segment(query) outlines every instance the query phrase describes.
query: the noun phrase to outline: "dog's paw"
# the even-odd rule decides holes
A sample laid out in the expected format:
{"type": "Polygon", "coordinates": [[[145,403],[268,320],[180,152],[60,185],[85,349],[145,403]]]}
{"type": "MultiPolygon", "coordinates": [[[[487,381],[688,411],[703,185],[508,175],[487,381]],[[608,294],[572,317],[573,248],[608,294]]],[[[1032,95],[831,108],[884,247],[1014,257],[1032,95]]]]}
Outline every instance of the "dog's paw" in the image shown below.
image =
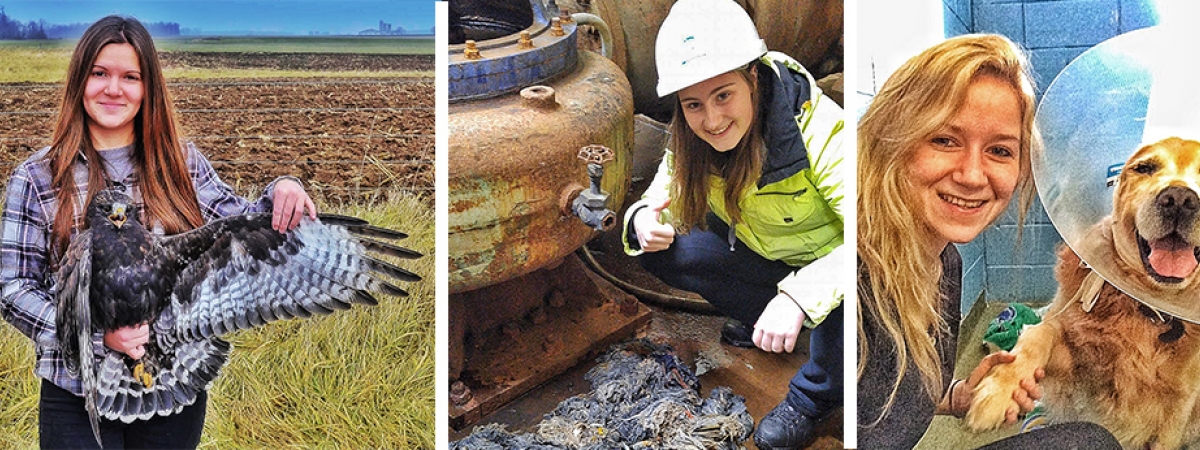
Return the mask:
{"type": "Polygon", "coordinates": [[[1033,371],[1025,368],[1018,362],[995,366],[975,388],[971,404],[964,419],[967,429],[978,432],[995,429],[1005,425],[1009,411],[1020,412],[1020,405],[1012,398],[1015,390],[1022,389],[1020,382],[1022,378],[1032,378],[1033,371]]]}

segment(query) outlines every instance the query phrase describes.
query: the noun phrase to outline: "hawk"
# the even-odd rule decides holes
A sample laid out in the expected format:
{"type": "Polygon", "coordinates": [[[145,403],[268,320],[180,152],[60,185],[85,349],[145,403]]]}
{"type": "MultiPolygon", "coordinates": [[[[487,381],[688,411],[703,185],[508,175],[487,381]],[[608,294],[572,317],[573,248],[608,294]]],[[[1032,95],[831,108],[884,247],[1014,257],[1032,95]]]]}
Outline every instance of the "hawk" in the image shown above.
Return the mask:
{"type": "Polygon", "coordinates": [[[305,217],[295,229],[285,234],[273,230],[271,213],[256,213],[220,218],[192,231],[166,237],[149,232],[139,221],[139,214],[130,197],[117,187],[98,192],[86,208],[88,228],[73,239],[56,274],[51,294],[57,301],[57,338],[69,371],[80,376],[93,433],[100,444],[99,417],[127,423],[175,413],[194,402],[199,392],[207,389],[227,361],[232,346],[219,336],[279,320],[329,314],[358,305],[377,305],[373,292],[403,297],[409,294],[394,283],[419,281],[421,276],[371,255],[408,259],[419,258],[421,253],[386,242],[407,237],[403,233],[369,225],[366,221],[351,217],[323,214],[315,221],[305,217]],[[119,352],[105,351],[102,359],[95,356],[94,343],[103,331],[149,323],[151,334],[144,356],[138,362],[119,352]]]}

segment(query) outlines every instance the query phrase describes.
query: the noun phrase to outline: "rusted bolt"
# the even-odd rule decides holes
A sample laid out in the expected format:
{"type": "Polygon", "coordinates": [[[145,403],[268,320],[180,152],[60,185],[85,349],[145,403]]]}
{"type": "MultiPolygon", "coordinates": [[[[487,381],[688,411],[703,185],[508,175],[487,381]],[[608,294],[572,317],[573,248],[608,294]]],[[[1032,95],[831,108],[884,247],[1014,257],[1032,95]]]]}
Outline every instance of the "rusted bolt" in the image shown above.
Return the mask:
{"type": "Polygon", "coordinates": [[[551,19],[551,27],[550,32],[551,36],[560,37],[565,35],[565,32],[562,27],[562,20],[557,17],[551,19]]]}
{"type": "Polygon", "coordinates": [[[518,49],[530,49],[534,48],[534,46],[529,31],[520,31],[520,37],[518,43],[518,49]]]}
{"type": "Polygon", "coordinates": [[[502,331],[504,335],[511,339],[516,339],[521,333],[519,324],[514,323],[509,323],[502,326],[502,331]]]}
{"type": "Polygon", "coordinates": [[[456,406],[464,406],[472,400],[473,395],[470,389],[461,381],[455,381],[450,388],[450,401],[456,406]]]}
{"type": "Polygon", "coordinates": [[[482,58],[479,50],[477,47],[476,41],[472,40],[467,40],[465,44],[466,44],[464,51],[464,57],[469,60],[477,60],[482,58]]]}
{"type": "Polygon", "coordinates": [[[618,300],[620,312],[627,317],[635,316],[638,312],[639,308],[638,302],[634,296],[627,295],[618,300]]]}
{"type": "Polygon", "coordinates": [[[572,23],[573,19],[570,13],[565,7],[560,10],[560,15],[559,17],[562,23],[572,23]]]}
{"type": "Polygon", "coordinates": [[[520,95],[524,105],[531,108],[549,110],[554,109],[558,106],[555,95],[555,91],[552,87],[541,85],[536,85],[525,88],[520,91],[520,95]]]}
{"type": "Polygon", "coordinates": [[[548,303],[551,307],[556,308],[560,308],[565,306],[566,301],[565,296],[562,292],[557,290],[553,290],[549,296],[548,303]]]}
{"type": "Polygon", "coordinates": [[[530,315],[530,319],[533,324],[538,325],[545,323],[547,321],[548,317],[546,313],[542,308],[538,307],[531,311],[530,315]]]}

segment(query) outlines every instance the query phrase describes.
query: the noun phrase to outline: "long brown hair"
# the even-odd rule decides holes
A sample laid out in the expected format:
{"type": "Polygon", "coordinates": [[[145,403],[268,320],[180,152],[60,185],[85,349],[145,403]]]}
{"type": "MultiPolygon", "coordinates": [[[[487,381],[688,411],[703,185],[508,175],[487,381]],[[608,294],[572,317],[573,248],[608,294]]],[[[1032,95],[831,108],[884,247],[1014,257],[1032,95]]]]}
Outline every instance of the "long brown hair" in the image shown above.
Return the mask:
{"type": "Polygon", "coordinates": [[[925,247],[931,232],[928,225],[916,219],[920,206],[913,197],[909,174],[917,145],[949,121],[964,103],[970,84],[980,76],[994,76],[1009,83],[1017,94],[1023,114],[1019,154],[1019,224],[1023,222],[1035,191],[1031,178],[1031,149],[1039,143],[1033,124],[1035,105],[1034,89],[1026,57],[1011,41],[999,35],[968,35],[951,38],[910,59],[887,80],[863,116],[858,126],[858,241],[857,250],[860,261],[869,274],[869,283],[859,283],[859,365],[858,376],[861,380],[869,353],[863,326],[863,313],[869,310],[896,350],[896,378],[883,413],[890,409],[910,360],[916,367],[928,393],[936,404],[942,392],[941,361],[930,335],[937,337],[949,330],[940,315],[939,281],[942,269],[936,255],[925,247]]]}
{"type": "Polygon", "coordinates": [[[680,233],[687,233],[693,226],[705,227],[704,215],[709,211],[707,200],[710,191],[709,176],[716,175],[725,181],[725,188],[723,196],[726,212],[734,225],[741,220],[739,200],[742,193],[760,178],[764,156],[760,106],[760,91],[753,68],[759,62],[755,61],[743,68],[734,71],[750,86],[753,117],[746,134],[735,148],[725,152],[719,152],[697,135],[687,123],[680,101],[676,97],[674,115],[669,127],[671,139],[667,146],[673,154],[674,162],[670,196],[672,200],[671,212],[675,220],[674,225],[680,233]]]}
{"type": "Polygon", "coordinates": [[[76,46],[70,62],[66,84],[48,155],[53,175],[52,184],[57,190],[58,210],[52,229],[51,260],[56,261],[65,251],[73,228],[80,224],[75,223],[77,189],[74,178],[75,163],[81,153],[86,157],[88,173],[87,202],[106,185],[106,173],[100,156],[92,142],[90,132],[91,121],[84,108],[84,92],[95,61],[103,47],[110,44],[130,44],[138,56],[145,93],[138,113],[133,120],[135,144],[132,161],[139,176],[147,224],[157,220],[166,232],[172,234],[198,227],[204,223],[189,173],[183,148],[178,138],[175,114],[152,38],[145,28],[133,17],[108,16],[98,21],[87,29],[76,46]]]}

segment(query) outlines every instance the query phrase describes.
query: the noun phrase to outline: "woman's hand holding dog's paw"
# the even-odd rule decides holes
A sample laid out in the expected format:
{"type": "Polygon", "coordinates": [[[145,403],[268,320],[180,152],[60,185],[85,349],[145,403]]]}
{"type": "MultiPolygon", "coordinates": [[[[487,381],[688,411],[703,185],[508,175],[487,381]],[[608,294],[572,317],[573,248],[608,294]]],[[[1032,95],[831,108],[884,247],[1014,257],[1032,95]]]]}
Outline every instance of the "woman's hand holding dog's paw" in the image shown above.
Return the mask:
{"type": "Polygon", "coordinates": [[[1027,358],[1018,359],[1017,355],[1006,352],[997,352],[985,357],[959,389],[969,393],[967,399],[956,398],[952,399],[950,412],[956,415],[966,414],[966,426],[973,431],[982,431],[998,428],[1003,425],[1016,423],[1020,414],[1029,412],[1034,408],[1036,400],[1041,398],[1042,392],[1038,383],[1044,375],[1044,369],[1036,366],[1027,358]],[[964,404],[969,405],[965,411],[953,406],[964,404]]]}

